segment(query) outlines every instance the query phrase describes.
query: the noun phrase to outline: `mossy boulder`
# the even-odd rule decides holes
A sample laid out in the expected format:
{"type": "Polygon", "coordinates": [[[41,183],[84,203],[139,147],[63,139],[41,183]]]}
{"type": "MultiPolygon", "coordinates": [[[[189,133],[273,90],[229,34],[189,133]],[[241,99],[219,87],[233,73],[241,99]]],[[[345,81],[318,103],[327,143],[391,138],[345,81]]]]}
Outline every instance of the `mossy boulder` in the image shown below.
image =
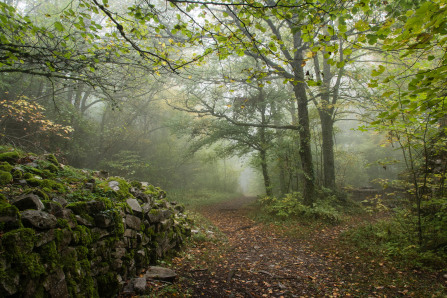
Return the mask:
{"type": "Polygon", "coordinates": [[[93,200],[95,201],[84,201],[71,203],[66,206],[66,208],[70,209],[77,215],[91,215],[89,216],[95,215],[105,210],[106,210],[106,205],[103,201],[97,200],[99,201],[93,200]]]}
{"type": "Polygon", "coordinates": [[[23,228],[15,230],[3,234],[0,249],[5,252],[5,256],[7,260],[17,271],[31,278],[36,278],[45,273],[45,269],[41,262],[39,254],[32,252],[35,244],[35,230],[28,228],[23,228]]]}
{"type": "Polygon", "coordinates": [[[10,172],[2,171],[0,169],[0,185],[6,185],[12,182],[13,178],[13,177],[10,172]]]}
{"type": "Polygon", "coordinates": [[[55,180],[49,179],[40,179],[36,177],[31,177],[33,178],[26,179],[27,183],[31,186],[45,188],[52,190],[57,191],[61,193],[65,193],[66,192],[66,188],[65,187],[62,183],[54,181],[55,180]]]}
{"type": "Polygon", "coordinates": [[[1,171],[10,172],[13,170],[13,166],[11,166],[8,162],[4,161],[2,162],[0,162],[0,169],[1,171]]]}
{"type": "Polygon", "coordinates": [[[20,215],[19,211],[17,207],[7,203],[0,203],[0,231],[8,231],[10,230],[19,228],[21,226],[20,215]]]}
{"type": "Polygon", "coordinates": [[[98,187],[103,190],[106,194],[111,196],[121,201],[123,201],[129,198],[133,198],[133,196],[130,192],[130,188],[131,188],[130,184],[124,179],[119,177],[111,177],[99,184],[98,187]]]}
{"type": "Polygon", "coordinates": [[[19,153],[15,151],[9,151],[11,152],[6,152],[0,153],[0,161],[5,161],[11,163],[15,163],[20,157],[19,153]]]}
{"type": "Polygon", "coordinates": [[[17,168],[16,168],[12,170],[12,175],[14,179],[21,179],[23,176],[23,171],[21,169],[17,168]]]}

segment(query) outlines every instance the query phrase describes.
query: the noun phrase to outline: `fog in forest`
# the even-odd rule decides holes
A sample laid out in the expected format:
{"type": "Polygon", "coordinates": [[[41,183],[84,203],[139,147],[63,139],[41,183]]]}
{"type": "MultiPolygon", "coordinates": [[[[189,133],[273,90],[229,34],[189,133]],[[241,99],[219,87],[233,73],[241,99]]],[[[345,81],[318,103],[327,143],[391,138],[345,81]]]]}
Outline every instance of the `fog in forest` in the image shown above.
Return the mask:
{"type": "MultiPolygon", "coordinates": [[[[129,196],[104,206],[125,206],[125,200],[144,197],[149,205],[170,207],[183,214],[183,205],[187,210],[183,219],[166,218],[177,233],[193,230],[194,248],[209,249],[222,231],[236,249],[234,232],[255,233],[257,224],[300,238],[322,229],[316,242],[334,238],[325,232],[350,239],[349,247],[378,257],[364,263],[381,264],[391,259],[406,266],[409,280],[392,277],[391,286],[374,283],[361,295],[384,296],[406,295],[412,268],[417,272],[430,268],[437,272],[434,278],[442,283],[447,251],[446,183],[447,163],[446,54],[447,26],[446,1],[369,1],[363,0],[341,1],[208,1],[4,0],[0,2],[0,175],[1,212],[0,243],[3,234],[23,226],[16,199],[33,193],[34,209],[55,211],[49,207],[70,204],[109,200],[112,194],[129,196]],[[222,210],[242,212],[240,217],[230,219],[222,210]],[[186,220],[187,216],[196,217],[199,227],[186,220]],[[52,203],[61,196],[66,203],[52,203]],[[242,206],[251,202],[250,210],[242,206]],[[178,228],[179,223],[192,226],[178,228]]],[[[359,280],[333,285],[345,287],[344,292],[337,293],[323,286],[330,278],[320,271],[323,281],[307,272],[300,274],[315,283],[303,292],[293,292],[293,278],[281,272],[272,273],[253,265],[249,272],[269,277],[268,292],[247,291],[240,295],[272,297],[274,287],[278,297],[340,295],[348,296],[360,284],[359,280]]],[[[239,289],[250,278],[239,275],[248,270],[226,268],[226,285],[238,275],[239,289]]],[[[55,219],[48,225],[63,229],[71,223],[55,219]]],[[[136,252],[153,263],[162,262],[141,249],[136,252]]],[[[212,267],[191,266],[191,272],[214,272],[212,267]]],[[[422,288],[415,288],[410,296],[424,297],[422,288]]],[[[150,229],[153,237],[162,229],[154,224],[150,229]]],[[[20,293],[18,282],[12,286],[11,295],[20,293]]],[[[56,255],[50,248],[38,248],[40,252],[56,255]]],[[[445,284],[431,294],[441,297],[445,284]]],[[[256,256],[272,255],[260,249],[256,256]]],[[[265,268],[290,268],[283,264],[265,268]]],[[[32,248],[19,253],[21,257],[31,252],[32,248]]],[[[154,238],[147,243],[165,243],[154,238]]],[[[0,286],[0,296],[7,291],[0,286]]]]}

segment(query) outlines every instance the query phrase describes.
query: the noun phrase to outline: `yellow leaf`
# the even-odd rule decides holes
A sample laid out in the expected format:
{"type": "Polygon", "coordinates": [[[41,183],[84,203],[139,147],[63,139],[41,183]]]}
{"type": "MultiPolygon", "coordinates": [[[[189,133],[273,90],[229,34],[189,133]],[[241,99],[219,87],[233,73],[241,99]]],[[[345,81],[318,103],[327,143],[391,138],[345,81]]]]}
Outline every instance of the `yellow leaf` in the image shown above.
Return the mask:
{"type": "Polygon", "coordinates": [[[306,57],[309,58],[313,58],[316,54],[316,52],[310,51],[306,53],[306,57]]]}

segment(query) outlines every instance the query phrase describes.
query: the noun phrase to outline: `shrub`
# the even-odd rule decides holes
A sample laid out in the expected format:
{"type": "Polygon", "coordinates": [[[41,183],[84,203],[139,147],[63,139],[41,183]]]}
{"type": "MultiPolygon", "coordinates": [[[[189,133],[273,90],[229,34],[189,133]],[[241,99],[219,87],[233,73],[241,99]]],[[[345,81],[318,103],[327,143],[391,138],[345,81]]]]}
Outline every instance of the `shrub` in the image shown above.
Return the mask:
{"type": "Polygon", "coordinates": [[[338,223],[341,219],[341,214],[331,205],[331,201],[327,199],[325,200],[320,199],[311,207],[307,206],[302,203],[302,197],[301,193],[295,192],[296,193],[286,194],[283,198],[269,197],[260,198],[259,202],[263,211],[270,215],[282,220],[297,218],[318,219],[330,223],[338,223]]]}
{"type": "Polygon", "coordinates": [[[447,264],[447,233],[445,229],[445,221],[443,224],[444,229],[439,228],[436,232],[429,233],[429,227],[433,227],[434,223],[425,221],[425,236],[423,244],[418,243],[417,234],[417,217],[405,208],[401,210],[395,210],[395,214],[393,218],[379,221],[376,223],[364,225],[346,232],[345,237],[346,240],[353,243],[358,247],[373,253],[384,255],[389,258],[400,262],[412,267],[444,268],[447,264]]]}

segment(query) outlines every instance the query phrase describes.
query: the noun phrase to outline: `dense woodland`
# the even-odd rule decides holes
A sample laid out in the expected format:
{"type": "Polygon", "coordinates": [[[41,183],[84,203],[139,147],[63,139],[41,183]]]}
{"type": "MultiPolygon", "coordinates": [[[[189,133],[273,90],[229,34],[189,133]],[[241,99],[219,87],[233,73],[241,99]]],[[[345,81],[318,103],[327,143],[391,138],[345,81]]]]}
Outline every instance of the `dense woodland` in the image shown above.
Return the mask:
{"type": "Polygon", "coordinates": [[[446,193],[447,149],[447,51],[447,2],[443,0],[320,0],[237,1],[153,0],[118,1],[98,0],[2,0],[0,7],[0,144],[38,153],[54,153],[60,162],[81,168],[107,170],[110,174],[151,183],[161,187],[177,199],[217,196],[229,196],[240,193],[259,195],[263,210],[271,216],[283,219],[297,218],[339,220],[342,215],[366,209],[350,199],[364,200],[355,190],[381,189],[378,196],[368,204],[368,211],[387,211],[387,220],[358,231],[355,237],[381,244],[380,250],[394,257],[412,260],[414,266],[443,267],[447,256],[447,197],[446,193]]]}

